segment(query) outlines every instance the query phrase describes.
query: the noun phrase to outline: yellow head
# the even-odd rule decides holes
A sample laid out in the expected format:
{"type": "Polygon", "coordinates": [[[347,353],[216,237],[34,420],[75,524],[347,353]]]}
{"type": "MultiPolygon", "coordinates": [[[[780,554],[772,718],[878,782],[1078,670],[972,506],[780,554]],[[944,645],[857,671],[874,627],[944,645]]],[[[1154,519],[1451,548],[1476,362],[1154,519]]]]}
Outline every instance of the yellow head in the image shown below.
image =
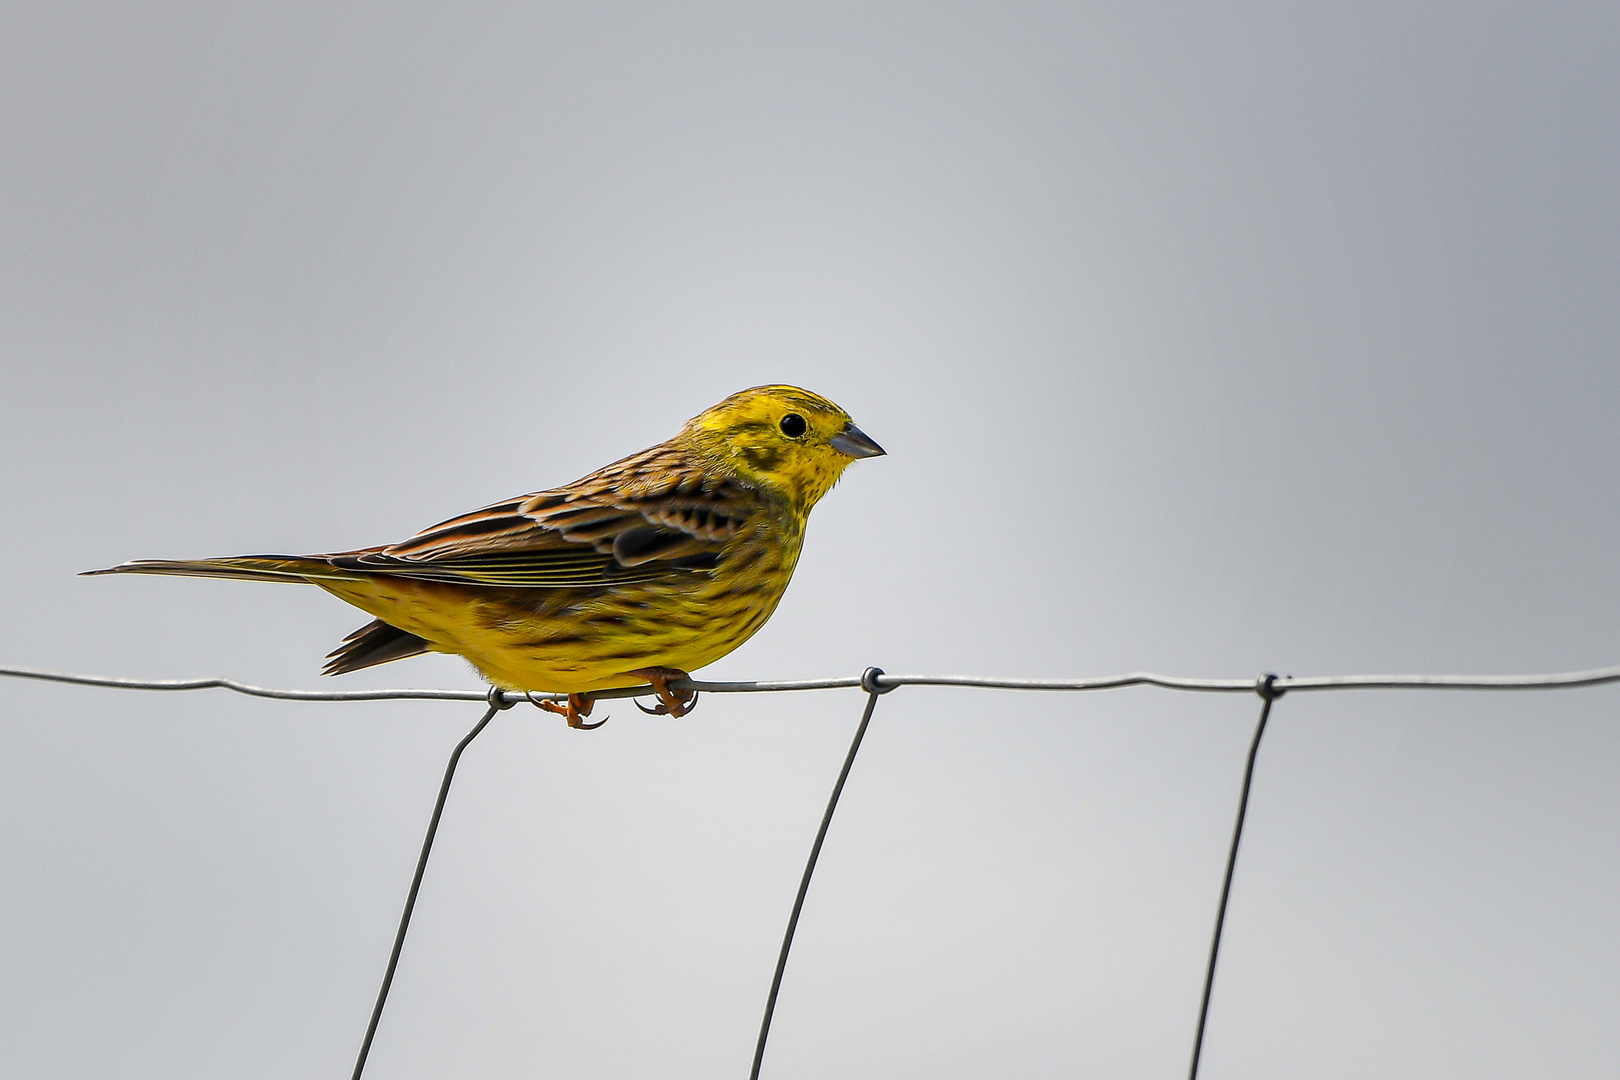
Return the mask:
{"type": "Polygon", "coordinates": [[[749,484],[782,493],[801,516],[828,492],[851,460],[885,454],[883,450],[854,425],[847,414],[833,402],[811,392],[789,385],[768,385],[737,392],[689,421],[683,431],[705,455],[749,484]]]}

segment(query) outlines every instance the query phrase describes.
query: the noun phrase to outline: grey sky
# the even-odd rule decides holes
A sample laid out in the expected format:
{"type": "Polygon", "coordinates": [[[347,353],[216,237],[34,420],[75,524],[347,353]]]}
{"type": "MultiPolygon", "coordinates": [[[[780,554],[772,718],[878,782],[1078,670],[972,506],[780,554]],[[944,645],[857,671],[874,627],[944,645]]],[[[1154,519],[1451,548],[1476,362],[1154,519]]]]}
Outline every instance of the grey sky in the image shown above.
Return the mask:
{"type": "MultiPolygon", "coordinates": [[[[366,617],[314,589],[72,575],[129,558],[325,550],[385,542],[484,502],[560,483],[670,435],[686,418],[745,385],[794,381],[838,400],[891,456],[857,464],[816,512],[795,583],[768,627],[706,676],[748,678],[929,670],[1033,675],[1552,671],[1617,662],[1620,343],[1620,10],[1612,4],[867,4],[11,5],[0,33],[0,482],[12,572],[0,579],[0,662],[138,676],[226,675],[277,686],[477,685],[459,660],[426,657],[323,684],[319,658],[366,617]]],[[[347,1076],[445,756],[479,710],[442,704],[294,705],[206,695],[164,697],[0,682],[0,1074],[23,1077],[347,1076]]],[[[821,862],[779,1007],[770,1078],[1173,1077],[1184,1072],[1234,799],[1257,702],[1130,691],[1079,698],[911,689],[884,698],[821,862]]],[[[1281,701],[1262,758],[1206,1048],[1206,1077],[1608,1077],[1620,1052],[1620,742],[1614,689],[1539,696],[1369,694],[1281,701]]],[[[465,758],[368,1076],[710,1077],[745,1074],[783,919],[861,700],[836,694],[708,700],[679,723],[612,706],[607,727],[584,735],[527,708],[501,715],[465,758]]]]}

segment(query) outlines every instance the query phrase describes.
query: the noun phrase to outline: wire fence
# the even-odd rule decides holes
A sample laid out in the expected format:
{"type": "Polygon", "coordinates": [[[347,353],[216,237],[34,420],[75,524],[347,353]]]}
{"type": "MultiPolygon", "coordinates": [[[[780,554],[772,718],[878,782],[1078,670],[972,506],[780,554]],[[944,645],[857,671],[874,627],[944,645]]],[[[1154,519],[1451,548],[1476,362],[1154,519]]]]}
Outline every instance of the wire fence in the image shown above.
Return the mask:
{"type": "MultiPolygon", "coordinates": [[[[1265,674],[1255,679],[1195,679],[1141,672],[1102,678],[1064,680],[935,675],[890,675],[876,667],[867,668],[860,676],[809,680],[724,682],[681,680],[668,684],[678,692],[725,694],[859,689],[865,693],[865,706],[815,837],[790,914],[765,1005],[749,1079],[759,1079],[775,1008],[798,923],[828,830],[880,696],[905,686],[923,686],[1057,692],[1095,691],[1142,686],[1197,693],[1254,693],[1262,700],[1261,709],[1248,752],[1212,935],[1189,1067],[1189,1080],[1197,1079],[1228,901],[1235,872],[1257,757],[1274,704],[1288,692],[1367,690],[1540,690],[1580,688],[1620,682],[1620,665],[1582,671],[1506,676],[1398,675],[1300,677],[1265,674]]],[[[147,680],[109,677],[26,668],[0,667],[0,676],[106,688],[154,691],[226,690],[263,699],[324,702],[412,700],[484,702],[487,710],[455,747],[447,763],[385,971],[351,1077],[360,1080],[396,973],[414,908],[461,754],[499,712],[521,703],[561,702],[567,695],[410,688],[354,691],[308,691],[260,687],[224,678],[147,680]]],[[[596,699],[635,698],[654,693],[650,685],[594,692],[596,699]]]]}

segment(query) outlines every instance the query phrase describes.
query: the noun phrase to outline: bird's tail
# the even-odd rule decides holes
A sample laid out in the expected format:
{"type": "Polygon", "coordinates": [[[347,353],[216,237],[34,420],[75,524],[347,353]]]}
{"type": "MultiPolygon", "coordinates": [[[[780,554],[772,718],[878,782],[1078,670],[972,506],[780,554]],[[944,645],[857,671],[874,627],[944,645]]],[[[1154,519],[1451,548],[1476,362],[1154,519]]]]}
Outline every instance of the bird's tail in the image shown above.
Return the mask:
{"type": "Polygon", "coordinates": [[[108,574],[150,574],[235,579],[240,580],[308,583],[314,580],[361,580],[361,575],[335,567],[327,559],[316,556],[261,555],[193,560],[135,560],[104,569],[86,571],[80,576],[94,576],[108,574]]]}

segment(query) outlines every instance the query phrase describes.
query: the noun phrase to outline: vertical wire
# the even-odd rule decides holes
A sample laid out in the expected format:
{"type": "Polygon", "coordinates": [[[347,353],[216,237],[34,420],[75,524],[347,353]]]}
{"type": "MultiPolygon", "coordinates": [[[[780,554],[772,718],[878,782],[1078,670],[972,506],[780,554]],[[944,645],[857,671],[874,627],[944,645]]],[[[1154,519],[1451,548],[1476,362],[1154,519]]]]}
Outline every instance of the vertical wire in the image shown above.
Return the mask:
{"type": "Polygon", "coordinates": [[[1225,916],[1243,829],[1257,755],[1273,703],[1283,692],[1274,687],[1276,675],[1267,673],[1257,681],[1256,692],[1263,698],[1263,705],[1248,754],[1240,798],[1211,945],[1188,1080],[1197,1080],[1201,1053],[1225,916]]]}
{"type": "Polygon", "coordinates": [[[765,1008],[749,1079],[758,1080],[776,1003],[797,925],[816,864],[842,791],[871,719],[879,694],[885,691],[877,685],[876,676],[883,674],[879,668],[869,668],[861,680],[869,695],[864,711],[832,792],[808,859],[787,926],[765,1008]]]}
{"type": "Polygon", "coordinates": [[[459,760],[466,747],[481,733],[498,711],[510,707],[513,703],[504,699],[496,687],[490,692],[488,710],[482,718],[456,746],[449,759],[422,846],[387,966],[353,1072],[351,1080],[360,1080],[391,987],[435,837],[459,760]]]}

